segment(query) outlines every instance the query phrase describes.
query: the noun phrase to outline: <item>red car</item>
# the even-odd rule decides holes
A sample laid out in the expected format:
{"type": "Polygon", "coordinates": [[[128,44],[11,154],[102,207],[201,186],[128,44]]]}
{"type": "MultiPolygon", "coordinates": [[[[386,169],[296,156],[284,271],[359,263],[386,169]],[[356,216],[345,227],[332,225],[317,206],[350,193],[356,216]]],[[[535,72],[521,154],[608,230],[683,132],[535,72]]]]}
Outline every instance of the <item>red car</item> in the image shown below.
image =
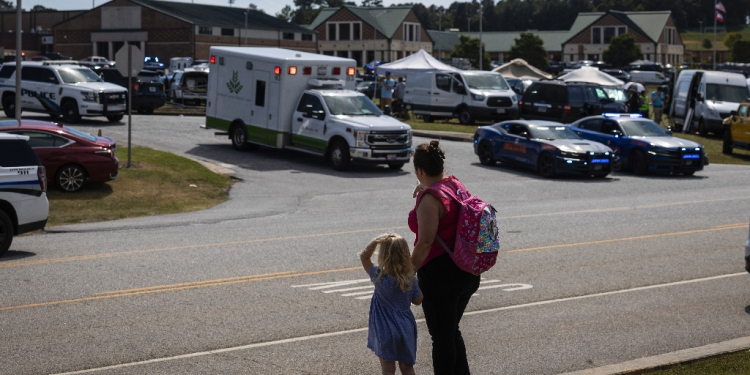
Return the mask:
{"type": "Polygon", "coordinates": [[[119,161],[115,155],[116,141],[111,138],[94,136],[62,124],[41,121],[27,120],[21,120],[21,125],[15,120],[2,120],[0,124],[0,132],[4,132],[29,136],[28,142],[37,155],[49,176],[54,176],[54,182],[57,187],[66,192],[77,192],[87,183],[99,183],[112,180],[117,177],[119,161]]]}

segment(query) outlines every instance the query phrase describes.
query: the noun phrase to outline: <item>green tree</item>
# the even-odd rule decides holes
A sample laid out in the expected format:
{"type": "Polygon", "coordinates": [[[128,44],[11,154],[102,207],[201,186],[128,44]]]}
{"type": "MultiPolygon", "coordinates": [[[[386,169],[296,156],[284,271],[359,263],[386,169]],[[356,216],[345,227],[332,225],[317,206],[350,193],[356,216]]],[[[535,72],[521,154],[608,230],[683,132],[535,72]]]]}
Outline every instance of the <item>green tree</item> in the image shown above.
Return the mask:
{"type": "Polygon", "coordinates": [[[382,7],[383,5],[383,1],[381,0],[362,0],[361,6],[364,7],[382,7]]]}
{"type": "Polygon", "coordinates": [[[543,45],[543,41],[538,36],[531,33],[521,33],[519,38],[514,39],[515,43],[512,47],[508,55],[509,60],[521,58],[529,64],[539,69],[545,69],[549,64],[546,51],[543,45]]]}
{"type": "MultiPolygon", "coordinates": [[[[463,35],[460,35],[460,43],[455,46],[451,56],[454,57],[468,58],[470,60],[472,67],[479,68],[479,39],[463,35]]],[[[490,71],[491,67],[489,54],[483,48],[482,69],[490,71]]]]}
{"type": "Polygon", "coordinates": [[[608,49],[603,52],[603,60],[615,67],[626,66],[631,62],[637,60],[642,59],[643,55],[640,46],[636,46],[634,37],[630,34],[623,34],[619,36],[611,39],[608,49]]]}
{"type": "Polygon", "coordinates": [[[278,18],[286,21],[287,22],[291,22],[294,17],[296,11],[292,10],[292,9],[290,5],[287,5],[282,8],[280,12],[275,15],[278,18]]]}
{"type": "Polygon", "coordinates": [[[730,60],[734,62],[743,63],[750,63],[750,40],[737,40],[733,45],[732,52],[731,50],[730,60]]]}
{"type": "Polygon", "coordinates": [[[56,9],[46,7],[42,5],[36,5],[29,10],[33,12],[42,11],[56,11],[56,9]]]}
{"type": "Polygon", "coordinates": [[[6,0],[0,0],[0,9],[13,9],[15,8],[15,4],[13,2],[6,0]]]}
{"type": "Polygon", "coordinates": [[[729,48],[731,50],[734,43],[737,41],[742,39],[742,34],[739,32],[733,32],[727,34],[724,39],[724,43],[728,49],[729,48]]]}
{"type": "Polygon", "coordinates": [[[711,49],[713,46],[712,42],[707,38],[704,38],[702,45],[703,49],[711,49]]]}

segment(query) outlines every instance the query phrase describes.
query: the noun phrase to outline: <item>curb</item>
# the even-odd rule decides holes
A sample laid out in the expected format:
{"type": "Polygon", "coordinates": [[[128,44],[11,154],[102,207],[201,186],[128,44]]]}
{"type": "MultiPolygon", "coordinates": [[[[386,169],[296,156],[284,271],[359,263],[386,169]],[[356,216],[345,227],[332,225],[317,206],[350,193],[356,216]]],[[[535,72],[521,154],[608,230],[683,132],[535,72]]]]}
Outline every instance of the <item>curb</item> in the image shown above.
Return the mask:
{"type": "Polygon", "coordinates": [[[436,139],[463,142],[473,142],[473,134],[455,132],[439,131],[435,131],[431,132],[429,131],[413,130],[413,135],[416,136],[436,139]]]}
{"type": "Polygon", "coordinates": [[[569,372],[561,375],[606,375],[629,374],[640,374],[651,371],[708,358],[750,349],[750,337],[744,337],[713,344],[673,352],[624,362],[617,364],[609,365],[591,369],[569,372]]]}

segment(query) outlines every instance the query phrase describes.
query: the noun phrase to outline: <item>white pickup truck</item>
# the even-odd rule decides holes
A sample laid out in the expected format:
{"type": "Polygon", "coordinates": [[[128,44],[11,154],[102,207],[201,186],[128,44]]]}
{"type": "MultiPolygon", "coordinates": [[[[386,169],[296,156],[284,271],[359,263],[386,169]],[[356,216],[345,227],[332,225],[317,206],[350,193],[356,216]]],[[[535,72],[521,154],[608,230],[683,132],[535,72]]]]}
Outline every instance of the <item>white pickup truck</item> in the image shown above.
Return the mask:
{"type": "Polygon", "coordinates": [[[324,156],[336,170],[346,170],[352,161],[386,165],[399,170],[413,155],[411,127],[389,116],[384,115],[370,99],[354,90],[355,60],[275,48],[223,47],[211,47],[206,116],[206,127],[226,131],[236,150],[254,150],[261,146],[290,149],[324,156]]]}

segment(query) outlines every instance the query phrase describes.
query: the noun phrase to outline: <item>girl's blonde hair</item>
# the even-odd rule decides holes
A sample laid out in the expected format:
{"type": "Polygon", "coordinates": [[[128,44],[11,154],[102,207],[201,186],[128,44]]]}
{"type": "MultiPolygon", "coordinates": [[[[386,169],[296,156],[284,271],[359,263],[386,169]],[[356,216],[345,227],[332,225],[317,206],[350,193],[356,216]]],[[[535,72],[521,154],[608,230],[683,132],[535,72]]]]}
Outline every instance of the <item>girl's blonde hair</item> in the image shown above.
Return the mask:
{"type": "Polygon", "coordinates": [[[375,282],[379,282],[384,275],[390,275],[397,279],[400,288],[404,293],[413,287],[414,279],[414,269],[408,244],[404,238],[396,234],[389,234],[379,245],[378,264],[380,272],[375,282]]]}

